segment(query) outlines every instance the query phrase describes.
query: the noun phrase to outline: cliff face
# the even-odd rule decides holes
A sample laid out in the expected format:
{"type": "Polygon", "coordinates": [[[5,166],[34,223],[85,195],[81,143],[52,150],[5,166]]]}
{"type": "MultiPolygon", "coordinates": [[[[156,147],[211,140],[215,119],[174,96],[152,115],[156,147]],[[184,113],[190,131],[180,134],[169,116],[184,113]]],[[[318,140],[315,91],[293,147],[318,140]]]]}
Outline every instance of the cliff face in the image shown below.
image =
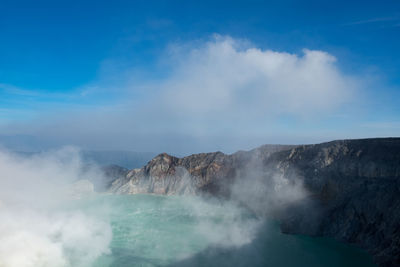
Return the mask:
{"type": "MultiPolygon", "coordinates": [[[[400,266],[400,138],[385,138],[380,139],[345,140],[306,146],[263,146],[250,151],[242,151],[228,156],[220,152],[199,154],[182,158],[178,158],[163,154],[157,156],[142,168],[132,170],[112,183],[110,191],[115,193],[128,194],[140,193],[179,194],[185,193],[198,194],[204,193],[220,196],[229,197],[232,192],[232,185],[256,169],[255,175],[263,181],[267,182],[277,175],[284,177],[285,181],[302,181],[308,197],[290,204],[276,214],[280,219],[282,232],[325,236],[329,236],[347,242],[355,243],[370,251],[381,266],[400,266]]],[[[252,180],[246,180],[242,185],[243,191],[251,186],[252,180]]],[[[264,198],[261,197],[259,202],[263,203],[264,198]]]]}
{"type": "Polygon", "coordinates": [[[292,206],[291,212],[287,212],[282,219],[282,231],[289,233],[330,236],[340,240],[361,245],[373,254],[377,263],[382,266],[400,266],[400,139],[395,139],[375,139],[338,141],[316,145],[298,147],[290,151],[275,154],[265,164],[271,168],[278,168],[289,177],[295,172],[297,177],[301,176],[307,189],[311,194],[306,205],[298,203],[292,206]],[[311,210],[308,205],[311,201],[314,206],[311,210]]]}
{"type": "Polygon", "coordinates": [[[231,155],[226,155],[220,152],[195,154],[184,158],[177,158],[164,153],[159,155],[154,158],[145,166],[139,169],[134,169],[128,172],[126,176],[121,177],[113,182],[109,190],[110,192],[120,194],[152,193],[159,194],[197,194],[206,193],[218,196],[225,196],[229,195],[230,185],[241,170],[256,158],[259,159],[265,159],[275,152],[289,149],[295,146],[266,145],[250,151],[240,151],[231,155]]]}

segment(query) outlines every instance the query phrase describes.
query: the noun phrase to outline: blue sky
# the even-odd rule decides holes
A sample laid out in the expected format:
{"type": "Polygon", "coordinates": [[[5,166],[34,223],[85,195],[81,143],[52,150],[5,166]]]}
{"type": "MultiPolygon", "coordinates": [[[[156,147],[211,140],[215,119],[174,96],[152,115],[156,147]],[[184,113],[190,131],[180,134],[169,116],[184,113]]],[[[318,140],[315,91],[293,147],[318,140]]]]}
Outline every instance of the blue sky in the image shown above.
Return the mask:
{"type": "Polygon", "coordinates": [[[400,2],[396,1],[126,1],[0,1],[0,135],[5,140],[22,140],[22,149],[37,149],[70,144],[92,149],[121,149],[180,152],[184,153],[219,149],[228,152],[241,148],[245,149],[264,143],[309,143],[341,138],[351,138],[379,136],[398,136],[400,132],[400,74],[400,2]],[[276,59],[291,70],[269,79],[269,71],[253,75],[276,59]],[[316,68],[327,70],[313,80],[307,80],[301,88],[296,85],[315,68],[311,65],[317,58],[322,60],[316,68]],[[243,69],[230,68],[229,61],[244,65],[243,69]],[[231,75],[248,71],[252,70],[240,79],[231,75]],[[336,85],[339,89],[329,89],[327,83],[336,85]],[[252,49],[257,49],[261,52],[253,57],[252,49]],[[210,75],[207,70],[211,70],[222,75],[210,75]],[[307,53],[303,51],[319,51],[324,54],[307,53]],[[266,51],[272,51],[280,57],[274,57],[266,51]],[[207,56],[212,57],[211,61],[202,61],[207,56]],[[224,57],[214,51],[224,51],[224,57]],[[277,107],[267,109],[264,104],[277,107]],[[243,86],[235,87],[244,80],[243,86]]]}

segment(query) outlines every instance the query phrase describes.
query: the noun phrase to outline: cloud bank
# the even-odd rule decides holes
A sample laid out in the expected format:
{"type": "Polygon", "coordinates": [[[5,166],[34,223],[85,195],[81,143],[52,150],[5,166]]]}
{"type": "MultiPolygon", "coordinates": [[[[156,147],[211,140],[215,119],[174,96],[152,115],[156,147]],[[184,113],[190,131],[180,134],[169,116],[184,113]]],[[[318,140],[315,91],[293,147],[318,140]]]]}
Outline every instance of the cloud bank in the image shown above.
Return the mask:
{"type": "MultiPolygon", "coordinates": [[[[95,148],[100,145],[109,144],[102,149],[118,149],[125,148],[146,151],[171,151],[180,146],[187,146],[186,150],[194,151],[208,149],[221,149],[215,145],[222,142],[225,148],[232,145],[231,139],[252,139],[256,136],[283,136],[282,127],[275,125],[285,125],[285,119],[300,122],[309,120],[318,121],[330,116],[352,101],[360,85],[359,78],[346,75],[339,68],[335,57],[327,52],[305,49],[299,54],[260,49],[246,41],[217,35],[205,42],[181,43],[171,44],[160,62],[161,74],[147,75],[147,80],[128,79],[127,70],[120,78],[126,80],[121,90],[110,89],[109,93],[113,95],[113,101],[110,105],[90,106],[86,109],[62,109],[57,112],[45,112],[39,119],[24,123],[9,125],[4,129],[4,133],[36,136],[53,146],[59,144],[72,144],[85,147],[95,148]],[[115,94],[120,94],[120,100],[115,102],[115,94]],[[205,147],[206,143],[214,145],[205,147]],[[190,145],[199,142],[198,146],[190,145]]],[[[102,95],[108,90],[95,82],[90,88],[96,88],[83,97],[96,97],[96,90],[102,95]]],[[[139,77],[133,70],[131,77],[139,77]]],[[[239,144],[241,148],[249,146],[239,144]]]]}
{"type": "Polygon", "coordinates": [[[193,115],[207,116],[211,114],[216,114],[231,118],[241,118],[248,119],[249,114],[260,119],[281,114],[300,115],[312,115],[316,113],[331,111],[351,99],[352,93],[356,86],[355,80],[341,73],[336,64],[336,58],[328,53],[321,51],[304,49],[302,55],[293,54],[269,50],[263,50],[229,37],[216,36],[213,40],[192,48],[172,46],[171,51],[174,65],[172,75],[160,85],[163,92],[163,100],[171,111],[193,115]]]}

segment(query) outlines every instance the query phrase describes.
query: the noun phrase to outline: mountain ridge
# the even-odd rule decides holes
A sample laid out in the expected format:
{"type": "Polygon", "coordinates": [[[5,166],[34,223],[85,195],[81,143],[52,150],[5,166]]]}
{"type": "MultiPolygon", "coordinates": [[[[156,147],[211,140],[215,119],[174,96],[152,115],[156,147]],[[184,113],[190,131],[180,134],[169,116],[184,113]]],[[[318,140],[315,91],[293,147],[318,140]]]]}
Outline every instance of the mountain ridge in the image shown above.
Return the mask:
{"type": "MultiPolygon", "coordinates": [[[[369,251],[380,266],[400,266],[400,138],[370,138],[366,139],[338,140],[319,144],[284,146],[286,145],[266,145],[247,151],[240,151],[227,155],[221,152],[201,153],[179,158],[163,153],[156,156],[142,168],[130,170],[126,175],[113,181],[108,192],[119,194],[151,193],[158,194],[203,194],[228,198],[232,197],[232,187],[239,181],[244,181],[236,192],[236,196],[252,186],[253,181],[247,177],[255,176],[269,188],[269,182],[277,175],[290,183],[300,181],[308,193],[304,199],[290,204],[274,213],[281,223],[281,228],[284,233],[318,236],[328,236],[344,242],[353,243],[369,251]]],[[[250,203],[253,195],[243,195],[242,200],[250,203]]],[[[262,204],[265,196],[261,195],[256,200],[262,204]]],[[[258,205],[256,210],[261,211],[258,205]]]]}

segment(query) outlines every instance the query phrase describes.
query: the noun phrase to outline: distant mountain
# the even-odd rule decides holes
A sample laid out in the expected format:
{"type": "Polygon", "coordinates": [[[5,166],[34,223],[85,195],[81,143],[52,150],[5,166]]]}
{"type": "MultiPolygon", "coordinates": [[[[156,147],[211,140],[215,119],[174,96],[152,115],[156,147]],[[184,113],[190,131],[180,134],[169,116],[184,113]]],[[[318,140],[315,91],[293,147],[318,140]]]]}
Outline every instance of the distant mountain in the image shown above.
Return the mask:
{"type": "Polygon", "coordinates": [[[42,142],[41,141],[40,139],[34,136],[28,135],[1,135],[0,133],[0,148],[5,148],[9,150],[18,151],[37,151],[42,149],[42,147],[38,145],[42,142]]]}
{"type": "Polygon", "coordinates": [[[107,165],[118,165],[129,169],[138,168],[148,163],[157,153],[146,152],[124,151],[114,150],[94,151],[90,151],[84,150],[80,152],[84,161],[92,161],[102,166],[107,165]]]}
{"type": "MultiPolygon", "coordinates": [[[[122,166],[129,169],[141,167],[153,158],[157,154],[150,152],[140,152],[125,150],[81,150],[81,155],[84,161],[95,163],[102,165],[111,165],[113,164],[122,166]]],[[[29,135],[0,135],[0,149],[3,148],[21,155],[22,156],[30,156],[45,151],[51,150],[59,146],[45,142],[41,139],[37,137],[29,135]]]]}
{"type": "MultiPolygon", "coordinates": [[[[88,164],[92,164],[94,163],[102,167],[106,166],[117,165],[122,167],[128,169],[138,168],[148,163],[156,154],[149,152],[120,151],[116,150],[110,151],[89,151],[83,150],[79,152],[84,163],[88,164]]],[[[16,153],[21,156],[27,157],[32,156],[36,154],[42,153],[42,151],[12,151],[16,153]]]]}

